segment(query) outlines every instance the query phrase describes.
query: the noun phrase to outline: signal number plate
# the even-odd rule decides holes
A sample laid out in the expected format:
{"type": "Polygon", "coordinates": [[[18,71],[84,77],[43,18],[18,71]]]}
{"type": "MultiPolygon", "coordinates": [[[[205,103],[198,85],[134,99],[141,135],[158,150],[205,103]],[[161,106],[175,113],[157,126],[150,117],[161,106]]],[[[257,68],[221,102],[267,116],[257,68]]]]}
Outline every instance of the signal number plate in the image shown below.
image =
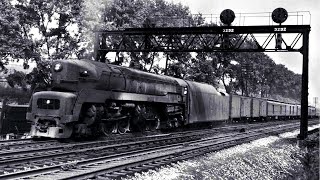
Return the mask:
{"type": "Polygon", "coordinates": [[[274,31],[278,32],[282,32],[286,31],[286,27],[282,27],[284,28],[274,28],[274,31]]]}
{"type": "Polygon", "coordinates": [[[223,29],[223,32],[234,32],[234,29],[223,29]]]}

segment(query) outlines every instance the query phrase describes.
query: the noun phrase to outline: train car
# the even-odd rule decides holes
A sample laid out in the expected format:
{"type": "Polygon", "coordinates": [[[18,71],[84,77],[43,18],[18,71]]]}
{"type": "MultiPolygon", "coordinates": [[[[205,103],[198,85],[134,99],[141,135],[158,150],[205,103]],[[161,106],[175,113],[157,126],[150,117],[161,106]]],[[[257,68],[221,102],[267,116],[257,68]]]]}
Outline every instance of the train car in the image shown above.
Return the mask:
{"type": "Polygon", "coordinates": [[[294,110],[295,106],[296,105],[292,104],[289,103],[286,108],[288,109],[286,109],[287,113],[287,117],[290,119],[294,119],[295,117],[295,111],[294,110]]]}
{"type": "Polygon", "coordinates": [[[251,97],[247,97],[241,96],[241,101],[240,110],[241,114],[240,112],[241,119],[248,120],[250,120],[252,115],[251,113],[252,111],[252,99],[251,97]]]}
{"type": "Polygon", "coordinates": [[[251,114],[251,118],[254,120],[259,120],[260,118],[260,99],[256,98],[252,98],[252,103],[251,101],[252,105],[251,114]]]}
{"type": "Polygon", "coordinates": [[[291,105],[288,103],[282,103],[284,104],[283,108],[284,112],[285,110],[284,119],[290,119],[288,118],[289,116],[288,107],[291,105]]]}
{"type": "Polygon", "coordinates": [[[230,120],[233,121],[240,121],[241,115],[241,97],[237,95],[230,95],[230,106],[229,110],[230,114],[230,120]]]}
{"type": "Polygon", "coordinates": [[[292,116],[291,113],[292,115],[291,108],[291,103],[286,103],[286,119],[292,119],[291,116],[292,116]]]}
{"type": "Polygon", "coordinates": [[[229,110],[230,112],[230,119],[233,121],[247,121],[251,119],[252,115],[252,98],[250,97],[246,97],[238,95],[231,95],[230,98],[230,102],[231,106],[229,110]]]}
{"type": "Polygon", "coordinates": [[[267,117],[270,119],[279,119],[283,116],[285,115],[285,107],[283,103],[275,101],[269,100],[267,102],[267,117]]]}
{"type": "Polygon", "coordinates": [[[201,122],[224,121],[228,120],[229,116],[229,96],[226,94],[222,94],[216,90],[213,86],[206,84],[188,81],[187,80],[189,92],[188,112],[189,112],[187,120],[188,124],[201,122]]]}
{"type": "Polygon", "coordinates": [[[312,106],[308,106],[308,117],[311,118],[316,118],[316,108],[312,106]]]}
{"type": "Polygon", "coordinates": [[[285,120],[287,116],[286,113],[286,103],[280,103],[279,107],[280,107],[279,115],[279,119],[284,120],[285,120]]]}
{"type": "Polygon", "coordinates": [[[1,111],[0,116],[0,134],[2,135],[11,133],[18,134],[22,134],[30,131],[31,123],[27,121],[26,120],[26,115],[28,107],[28,105],[15,105],[7,104],[9,105],[4,104],[1,111]]]}
{"type": "Polygon", "coordinates": [[[296,117],[294,117],[298,119],[301,118],[301,105],[298,105],[297,103],[296,108],[296,117]]]}
{"type": "Polygon", "coordinates": [[[293,120],[294,119],[298,118],[297,117],[299,112],[298,113],[298,109],[297,105],[294,104],[292,107],[293,120]]]}
{"type": "Polygon", "coordinates": [[[258,98],[252,98],[252,109],[251,118],[254,120],[265,120],[267,116],[267,101],[266,99],[258,98]]]}

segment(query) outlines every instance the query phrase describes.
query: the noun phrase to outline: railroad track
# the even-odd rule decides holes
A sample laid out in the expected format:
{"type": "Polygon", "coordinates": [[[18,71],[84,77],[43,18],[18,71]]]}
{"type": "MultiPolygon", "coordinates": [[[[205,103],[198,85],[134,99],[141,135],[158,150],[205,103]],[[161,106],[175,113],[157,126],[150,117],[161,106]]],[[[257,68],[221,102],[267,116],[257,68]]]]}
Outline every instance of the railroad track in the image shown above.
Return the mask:
{"type": "MultiPolygon", "coordinates": [[[[149,155],[151,153],[136,155],[137,159],[133,157],[132,161],[129,161],[125,163],[121,163],[121,159],[118,164],[110,167],[105,167],[107,163],[113,161],[107,161],[103,162],[99,161],[98,163],[81,166],[75,170],[74,174],[66,176],[64,172],[58,173],[56,177],[61,177],[58,179],[116,179],[139,172],[157,168],[161,166],[188,159],[203,155],[207,153],[219,150],[237,145],[243,143],[249,142],[258,138],[263,137],[267,134],[276,134],[296,129],[299,126],[292,126],[290,127],[277,127],[280,129],[274,130],[270,130],[273,128],[268,128],[261,131],[255,131],[249,134],[245,134],[231,138],[215,141],[203,141],[198,144],[193,144],[190,146],[183,146],[167,153],[163,151],[155,152],[153,157],[149,155]],[[143,159],[138,157],[147,157],[143,159]]],[[[38,176],[38,178],[42,178],[46,176],[38,176]]],[[[121,158],[126,160],[126,157],[121,158]]]]}
{"type": "MultiPolygon", "coordinates": [[[[232,131],[236,131],[241,129],[245,129],[256,128],[261,126],[265,126],[267,124],[252,124],[248,125],[243,125],[222,127],[205,130],[199,130],[187,131],[165,134],[156,134],[152,133],[147,136],[138,137],[130,135],[122,136],[112,136],[107,138],[113,138],[100,141],[86,142],[78,142],[60,143],[55,140],[46,141],[38,142],[40,141],[34,142],[29,140],[24,143],[18,143],[12,144],[9,141],[7,145],[2,145],[2,148],[0,150],[0,165],[8,164],[16,159],[25,160],[29,160],[33,158],[35,154],[40,158],[44,158],[44,156],[40,156],[40,152],[45,152],[45,156],[52,156],[66,150],[73,149],[81,149],[99,147],[99,146],[117,144],[129,142],[138,141],[149,139],[160,138],[172,137],[185,136],[186,134],[194,136],[196,135],[200,136],[207,135],[211,135],[217,133],[232,131]],[[20,158],[25,157],[27,158],[20,158]]],[[[288,122],[272,122],[270,125],[284,124],[288,122]]]]}
{"type": "MultiPolygon", "coordinates": [[[[0,141],[0,155],[2,151],[3,152],[23,152],[32,151],[35,149],[42,149],[47,148],[47,150],[51,150],[50,147],[54,147],[58,146],[62,144],[56,140],[51,140],[35,141],[31,139],[15,139],[13,140],[6,140],[0,141]]],[[[271,125],[276,125],[286,123],[288,122],[280,121],[275,122],[260,123],[252,124],[234,124],[226,126],[218,127],[207,130],[211,132],[214,131],[221,132],[236,131],[242,129],[249,129],[261,127],[271,125]]],[[[105,142],[105,140],[109,141],[110,144],[115,143],[119,143],[121,139],[122,141],[123,142],[137,140],[137,136],[130,134],[127,134],[123,135],[113,135],[106,137],[103,138],[105,142]]],[[[182,135],[184,134],[188,134],[196,132],[200,132],[200,133],[204,130],[202,129],[200,130],[193,130],[178,132],[170,132],[169,135],[180,134],[182,135]]],[[[169,134],[157,134],[152,132],[148,132],[145,136],[161,135],[167,135],[169,134]]],[[[72,141],[67,143],[69,144],[75,144],[80,142],[76,142],[72,141]]],[[[294,120],[291,121],[294,122],[294,120]]]]}
{"type": "MultiPolygon", "coordinates": [[[[101,152],[112,151],[112,153],[119,153],[123,149],[130,152],[129,148],[133,149],[140,146],[143,147],[149,144],[174,143],[180,141],[185,141],[193,139],[199,139],[202,137],[211,135],[217,133],[217,129],[212,129],[207,131],[191,131],[181,132],[173,134],[164,134],[157,136],[152,136],[133,138],[125,138],[117,141],[113,140],[82,143],[66,144],[60,144],[53,146],[47,147],[43,147],[39,148],[39,146],[33,149],[24,148],[12,149],[4,151],[0,151],[0,174],[8,172],[17,170],[18,171],[25,167],[36,167],[41,166],[41,164],[47,165],[48,164],[60,164],[62,158],[64,163],[74,159],[74,156],[85,158],[89,157],[88,156],[88,152],[95,151],[91,154],[97,155],[101,152]],[[159,142],[154,143],[155,139],[159,142]],[[44,163],[43,160],[49,160],[44,163]],[[32,163],[28,162],[32,161],[32,163]]],[[[231,130],[235,130],[235,127],[224,128],[224,130],[231,128],[231,130]]],[[[238,128],[243,128],[243,126],[239,126],[238,128]]]]}
{"type": "MultiPolygon", "coordinates": [[[[2,167],[3,173],[0,178],[17,178],[35,175],[45,173],[49,173],[51,178],[52,174],[59,174],[62,168],[64,170],[80,166],[85,166],[84,169],[87,169],[89,164],[95,165],[101,163],[110,165],[114,164],[115,159],[126,159],[130,158],[132,160],[136,157],[140,158],[145,156],[148,157],[152,154],[156,159],[161,154],[167,157],[169,152],[172,153],[187,153],[188,151],[193,152],[192,148],[199,147],[203,148],[206,143],[211,147],[213,142],[221,148],[225,147],[220,145],[222,144],[234,145],[230,141],[235,143],[240,141],[249,140],[253,138],[257,138],[259,134],[262,135],[266,135],[266,133],[276,133],[283,128],[287,130],[291,128],[295,128],[300,125],[296,123],[293,125],[278,125],[278,128],[270,127],[261,132],[261,130],[250,130],[251,134],[238,132],[234,133],[228,133],[217,135],[219,136],[208,137],[196,135],[190,135],[188,139],[187,136],[158,138],[157,140],[147,140],[95,147],[94,151],[92,147],[89,148],[73,150],[73,148],[63,149],[66,151],[55,154],[50,153],[35,157],[22,157],[10,160],[7,159],[1,160],[0,165],[2,167]],[[182,149],[188,150],[185,152],[180,150],[182,149]],[[37,163],[33,164],[32,165],[32,161],[37,163]],[[243,137],[239,139],[235,139],[235,138],[243,137]]],[[[114,169],[105,170],[110,177],[115,175],[111,172],[119,171],[114,169]]],[[[125,169],[130,165],[127,165],[120,166],[125,169]]],[[[133,162],[140,164],[143,162],[137,161],[133,162]]],[[[96,175],[85,175],[87,176],[93,177],[96,175]]],[[[40,179],[46,177],[39,176],[40,179]]],[[[57,177],[65,177],[58,175],[57,177]]],[[[82,171],[78,169],[76,171],[82,171]]],[[[122,176],[124,173],[120,173],[122,176]]],[[[117,166],[116,166],[114,167],[121,168],[117,166]]]]}

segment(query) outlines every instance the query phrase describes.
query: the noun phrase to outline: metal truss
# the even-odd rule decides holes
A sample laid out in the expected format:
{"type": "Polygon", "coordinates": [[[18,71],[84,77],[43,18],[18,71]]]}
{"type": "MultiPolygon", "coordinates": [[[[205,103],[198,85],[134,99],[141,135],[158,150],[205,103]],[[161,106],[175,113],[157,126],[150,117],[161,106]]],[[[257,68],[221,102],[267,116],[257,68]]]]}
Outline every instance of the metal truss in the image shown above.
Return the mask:
{"type": "Polygon", "coordinates": [[[183,27],[161,28],[132,28],[116,31],[102,31],[96,32],[96,38],[95,51],[97,60],[100,60],[102,54],[105,54],[109,52],[279,52],[301,52],[301,47],[297,47],[297,42],[302,38],[304,33],[309,33],[310,29],[310,25],[288,25],[284,26],[225,26],[203,27],[183,27]],[[286,33],[295,34],[296,37],[291,42],[287,42],[283,39],[277,38],[277,34],[284,34],[286,33]],[[263,43],[257,41],[256,36],[262,34],[267,35],[263,43]],[[281,45],[277,47],[270,45],[270,41],[278,39],[281,45]],[[248,45],[245,41],[250,41],[254,44],[248,45]]]}

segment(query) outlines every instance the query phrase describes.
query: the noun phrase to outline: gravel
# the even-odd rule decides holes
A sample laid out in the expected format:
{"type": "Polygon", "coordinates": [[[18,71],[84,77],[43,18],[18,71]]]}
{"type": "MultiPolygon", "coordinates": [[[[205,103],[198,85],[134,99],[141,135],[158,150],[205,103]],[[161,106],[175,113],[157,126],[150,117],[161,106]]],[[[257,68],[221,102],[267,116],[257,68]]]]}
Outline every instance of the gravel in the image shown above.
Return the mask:
{"type": "MultiPolygon", "coordinates": [[[[169,180],[188,179],[192,180],[197,179],[259,179],[263,180],[270,179],[319,179],[319,135],[311,135],[308,140],[298,144],[296,137],[300,130],[297,130],[292,132],[281,134],[277,136],[271,136],[240,145],[227,149],[211,153],[201,157],[186,161],[180,162],[163,167],[162,168],[141,173],[137,173],[130,177],[123,178],[123,179],[138,180],[169,180]]],[[[309,129],[319,128],[320,125],[310,126],[309,129]]]]}

